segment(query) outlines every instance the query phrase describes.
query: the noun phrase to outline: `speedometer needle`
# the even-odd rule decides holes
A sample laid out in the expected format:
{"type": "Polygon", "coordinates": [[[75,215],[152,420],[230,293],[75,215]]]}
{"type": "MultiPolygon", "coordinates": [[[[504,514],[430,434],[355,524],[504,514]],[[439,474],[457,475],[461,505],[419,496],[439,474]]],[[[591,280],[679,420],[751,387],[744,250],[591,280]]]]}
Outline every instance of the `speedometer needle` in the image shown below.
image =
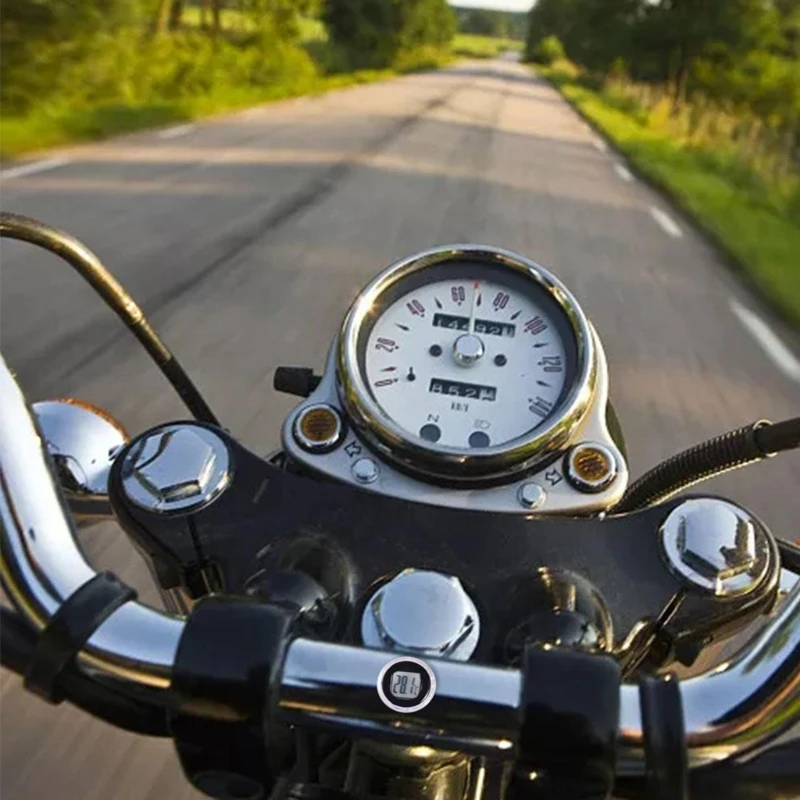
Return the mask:
{"type": "Polygon", "coordinates": [[[468,334],[474,334],[476,318],[477,304],[479,296],[479,282],[475,281],[473,285],[472,307],[469,320],[468,334]]]}

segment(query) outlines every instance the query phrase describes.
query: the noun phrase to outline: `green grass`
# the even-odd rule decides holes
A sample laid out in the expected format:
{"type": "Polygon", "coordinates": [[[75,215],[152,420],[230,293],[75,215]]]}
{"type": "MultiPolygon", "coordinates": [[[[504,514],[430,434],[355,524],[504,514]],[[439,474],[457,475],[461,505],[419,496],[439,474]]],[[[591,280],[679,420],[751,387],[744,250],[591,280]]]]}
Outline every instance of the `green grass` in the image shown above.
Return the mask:
{"type": "Polygon", "coordinates": [[[628,158],[636,170],[664,191],[706,231],[750,278],[767,299],[796,325],[800,325],[800,219],[769,188],[752,178],[742,179],[743,166],[709,148],[688,147],[661,131],[650,128],[641,114],[582,84],[574,68],[556,67],[536,67],[583,115],[597,126],[628,158]]]}
{"type": "Polygon", "coordinates": [[[142,105],[105,105],[91,108],[46,112],[37,112],[21,117],[5,117],[0,120],[0,158],[5,160],[30,152],[74,143],[102,138],[145,128],[149,128],[192,119],[187,110],[173,103],[142,105]]]}
{"type": "Polygon", "coordinates": [[[517,40],[494,37],[460,33],[455,36],[452,45],[453,53],[457,56],[475,58],[493,58],[508,50],[522,50],[523,42],[517,40]]]}
{"type": "Polygon", "coordinates": [[[45,149],[101,139],[128,132],[183,122],[273,101],[304,95],[315,95],[352,85],[388,79],[397,73],[392,70],[361,70],[353,72],[320,77],[312,86],[303,88],[274,86],[257,90],[252,88],[152,104],[110,104],[84,108],[69,108],[37,111],[23,117],[0,117],[0,157],[3,161],[45,149]]]}

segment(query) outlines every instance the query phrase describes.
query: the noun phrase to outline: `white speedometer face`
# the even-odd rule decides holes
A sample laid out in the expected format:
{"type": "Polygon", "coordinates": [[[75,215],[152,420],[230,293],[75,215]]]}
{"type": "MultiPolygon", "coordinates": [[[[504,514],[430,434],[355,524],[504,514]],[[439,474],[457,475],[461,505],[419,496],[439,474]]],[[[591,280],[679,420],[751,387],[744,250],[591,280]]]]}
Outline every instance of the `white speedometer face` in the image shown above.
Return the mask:
{"type": "Polygon", "coordinates": [[[408,434],[432,445],[471,450],[500,446],[524,436],[548,421],[558,408],[572,371],[573,351],[569,328],[561,311],[546,292],[531,281],[503,278],[500,271],[467,269],[461,278],[453,269],[447,279],[402,287],[378,314],[363,344],[362,363],[363,379],[382,412],[408,434]]]}
{"type": "Polygon", "coordinates": [[[437,248],[399,262],[381,273],[356,298],[344,322],[338,344],[337,363],[340,397],[355,429],[370,444],[404,470],[474,485],[486,479],[502,481],[552,456],[567,443],[589,408],[594,393],[595,356],[589,322],[569,292],[552,274],[521,256],[495,248],[468,245],[437,248]]]}

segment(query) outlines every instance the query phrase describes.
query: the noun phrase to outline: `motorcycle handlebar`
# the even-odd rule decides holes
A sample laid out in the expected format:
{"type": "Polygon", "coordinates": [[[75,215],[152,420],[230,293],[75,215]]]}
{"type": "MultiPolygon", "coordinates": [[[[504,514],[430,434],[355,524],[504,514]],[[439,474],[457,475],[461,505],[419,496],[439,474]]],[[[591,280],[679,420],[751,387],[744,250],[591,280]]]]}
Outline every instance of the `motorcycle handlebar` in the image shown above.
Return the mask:
{"type": "MultiPolygon", "coordinates": [[[[375,685],[388,656],[382,651],[297,638],[289,646],[282,668],[276,702],[280,718],[298,725],[331,727],[344,734],[366,735],[380,733],[402,742],[497,756],[513,749],[517,740],[522,680],[519,670],[436,660],[437,698],[453,700],[436,705],[445,712],[400,726],[392,715],[375,713],[375,685]]],[[[45,444],[15,379],[0,356],[0,520],[2,527],[0,578],[13,603],[35,630],[40,632],[69,597],[97,575],[79,549],[70,516],[55,485],[45,444]]],[[[798,580],[779,613],[731,661],[680,683],[690,768],[725,760],[779,734],[800,696],[800,584],[798,580]]],[[[185,623],[133,601],[123,604],[98,627],[76,658],[77,669],[119,692],[162,707],[167,706],[172,669],[185,623]]],[[[645,770],[642,712],[638,685],[621,685],[617,772],[621,775],[643,775],[645,770]]]]}

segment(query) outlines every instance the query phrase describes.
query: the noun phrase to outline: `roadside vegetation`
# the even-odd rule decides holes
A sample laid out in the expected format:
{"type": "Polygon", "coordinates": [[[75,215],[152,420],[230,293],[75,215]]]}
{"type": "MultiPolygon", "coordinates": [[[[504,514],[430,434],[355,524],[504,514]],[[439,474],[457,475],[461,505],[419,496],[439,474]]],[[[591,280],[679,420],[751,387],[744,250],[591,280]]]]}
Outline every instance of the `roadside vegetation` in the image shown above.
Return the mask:
{"type": "Polygon", "coordinates": [[[176,123],[253,104],[384,78],[393,74],[438,66],[450,59],[457,19],[444,0],[83,0],[17,0],[5,4],[0,24],[0,101],[4,113],[0,122],[0,157],[9,158],[30,151],[167,123],[176,123]]]}
{"type": "Polygon", "coordinates": [[[498,39],[504,39],[522,43],[525,39],[528,25],[528,16],[526,12],[504,11],[484,8],[464,7],[452,6],[456,17],[459,33],[469,34],[498,39]]]}
{"type": "Polygon", "coordinates": [[[704,0],[701,10],[687,0],[540,0],[530,14],[525,56],[592,122],[610,138],[641,174],[662,188],[711,235],[785,316],[800,325],[800,12],[800,0],[704,0]]]}
{"type": "Polygon", "coordinates": [[[453,6],[453,10],[457,19],[458,32],[453,41],[452,48],[454,55],[469,58],[493,58],[509,50],[522,50],[527,26],[527,17],[525,13],[453,6]]]}
{"type": "Polygon", "coordinates": [[[482,35],[458,33],[454,38],[452,45],[453,55],[468,58],[493,58],[504,52],[511,50],[521,51],[523,47],[523,42],[519,40],[482,35]]]}

